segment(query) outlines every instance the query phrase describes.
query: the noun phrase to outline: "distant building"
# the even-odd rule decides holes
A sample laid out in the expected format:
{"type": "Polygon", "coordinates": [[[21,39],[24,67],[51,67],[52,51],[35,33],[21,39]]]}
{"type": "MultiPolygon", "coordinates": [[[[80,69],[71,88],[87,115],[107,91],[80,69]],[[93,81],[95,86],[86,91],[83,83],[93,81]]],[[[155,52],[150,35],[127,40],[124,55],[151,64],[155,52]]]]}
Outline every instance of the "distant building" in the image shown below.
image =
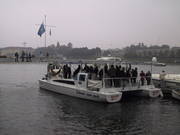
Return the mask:
{"type": "Polygon", "coordinates": [[[34,51],[34,49],[30,47],[4,47],[6,48],[1,48],[0,50],[0,54],[1,56],[14,57],[14,55],[17,51],[20,55],[22,52],[22,51],[27,52],[32,54],[34,51]]]}
{"type": "Polygon", "coordinates": [[[173,47],[170,49],[176,53],[179,49],[180,51],[180,47],[173,47]]]}

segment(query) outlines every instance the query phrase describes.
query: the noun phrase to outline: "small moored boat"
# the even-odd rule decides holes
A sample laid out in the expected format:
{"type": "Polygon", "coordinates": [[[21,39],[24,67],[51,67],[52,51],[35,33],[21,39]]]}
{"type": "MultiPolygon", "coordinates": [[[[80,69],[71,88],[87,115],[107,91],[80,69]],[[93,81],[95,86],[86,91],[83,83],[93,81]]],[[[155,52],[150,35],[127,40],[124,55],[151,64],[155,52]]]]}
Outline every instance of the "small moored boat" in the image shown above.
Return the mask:
{"type": "Polygon", "coordinates": [[[172,90],[172,97],[178,100],[180,100],[180,90],[172,90]]]}
{"type": "Polygon", "coordinates": [[[180,74],[166,74],[164,80],[161,80],[160,78],[160,74],[153,74],[152,76],[153,82],[157,88],[158,87],[161,88],[164,94],[171,94],[173,89],[174,90],[180,89],[180,74]]]}

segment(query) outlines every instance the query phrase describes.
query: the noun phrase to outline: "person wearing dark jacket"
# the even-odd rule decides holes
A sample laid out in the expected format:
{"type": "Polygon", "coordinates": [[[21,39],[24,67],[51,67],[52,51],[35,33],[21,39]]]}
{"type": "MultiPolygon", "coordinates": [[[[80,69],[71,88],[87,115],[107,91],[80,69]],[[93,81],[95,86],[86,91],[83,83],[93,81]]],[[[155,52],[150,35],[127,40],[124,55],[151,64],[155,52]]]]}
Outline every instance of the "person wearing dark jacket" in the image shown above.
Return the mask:
{"type": "Polygon", "coordinates": [[[115,70],[114,65],[111,65],[111,66],[108,72],[109,74],[110,79],[111,77],[110,81],[110,85],[113,86],[115,85],[115,79],[112,79],[116,77],[116,68],[115,70]]]}
{"type": "Polygon", "coordinates": [[[137,66],[133,71],[132,73],[133,83],[136,83],[136,80],[138,75],[137,66]]]}
{"type": "Polygon", "coordinates": [[[151,72],[149,70],[146,74],[146,77],[147,85],[150,85],[151,81],[151,72]]]}
{"type": "Polygon", "coordinates": [[[142,87],[144,85],[145,75],[145,74],[142,70],[140,74],[141,83],[142,87]]]}
{"type": "Polygon", "coordinates": [[[81,66],[79,64],[78,67],[74,72],[73,74],[73,78],[77,79],[77,75],[80,71],[81,70],[81,66]]]}
{"type": "Polygon", "coordinates": [[[120,77],[120,67],[116,65],[116,76],[115,83],[115,87],[119,87],[120,85],[120,80],[121,82],[120,77]]]}
{"type": "Polygon", "coordinates": [[[71,76],[71,67],[69,66],[67,66],[67,78],[69,78],[70,80],[71,76]]]}
{"type": "Polygon", "coordinates": [[[95,77],[93,78],[97,79],[98,78],[98,74],[99,70],[97,65],[95,65],[94,70],[95,77]]]}

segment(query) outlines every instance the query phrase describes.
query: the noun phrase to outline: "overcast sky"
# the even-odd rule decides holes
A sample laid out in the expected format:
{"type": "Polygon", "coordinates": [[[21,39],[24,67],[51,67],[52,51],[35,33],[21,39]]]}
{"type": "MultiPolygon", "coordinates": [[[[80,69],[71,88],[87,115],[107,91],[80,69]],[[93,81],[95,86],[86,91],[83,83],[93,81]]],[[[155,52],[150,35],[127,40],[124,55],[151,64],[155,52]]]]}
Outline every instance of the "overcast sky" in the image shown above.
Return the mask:
{"type": "Polygon", "coordinates": [[[0,0],[0,47],[13,46],[23,46],[22,42],[27,42],[26,46],[30,46],[35,48],[44,46],[44,35],[40,38],[37,34],[39,26],[34,24],[41,24],[44,19],[44,15],[47,15],[47,25],[53,25],[57,27],[51,29],[52,35],[49,37],[49,28],[47,28],[47,45],[52,44],[58,41],[62,44],[65,44],[69,42],[73,43],[74,47],[82,47],[86,46],[90,48],[97,46],[103,48],[121,48],[131,44],[142,42],[146,44],[168,44],[174,46],[180,46],[180,0],[0,0]]]}

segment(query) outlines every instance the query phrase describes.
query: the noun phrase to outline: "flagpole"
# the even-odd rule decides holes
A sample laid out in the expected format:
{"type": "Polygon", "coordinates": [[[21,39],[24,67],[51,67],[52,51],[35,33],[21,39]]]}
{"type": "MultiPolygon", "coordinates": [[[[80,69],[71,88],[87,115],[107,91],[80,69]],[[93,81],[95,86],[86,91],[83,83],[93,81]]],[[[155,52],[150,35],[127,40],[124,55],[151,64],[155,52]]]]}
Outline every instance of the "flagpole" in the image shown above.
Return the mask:
{"type": "Polygon", "coordinates": [[[46,47],[46,14],[45,16],[45,49],[46,47]]]}
{"type": "MultiPolygon", "coordinates": [[[[44,22],[43,20],[42,24],[35,24],[39,26],[40,26],[37,34],[41,37],[45,32],[44,39],[44,46],[46,49],[47,41],[47,32],[45,31],[47,31],[46,27],[51,27],[52,28],[57,26],[46,25],[46,18],[47,18],[45,14],[44,17],[44,22]]],[[[50,30],[50,36],[51,34],[51,28],[50,30]]]]}

